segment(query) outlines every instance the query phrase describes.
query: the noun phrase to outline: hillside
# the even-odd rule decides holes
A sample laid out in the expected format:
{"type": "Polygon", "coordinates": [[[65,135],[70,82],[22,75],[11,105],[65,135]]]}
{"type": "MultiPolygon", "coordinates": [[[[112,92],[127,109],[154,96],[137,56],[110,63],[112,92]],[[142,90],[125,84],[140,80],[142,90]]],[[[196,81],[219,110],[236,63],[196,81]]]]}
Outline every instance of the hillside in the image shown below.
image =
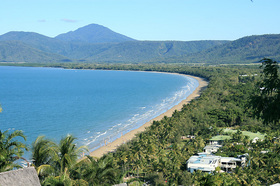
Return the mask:
{"type": "Polygon", "coordinates": [[[23,32],[13,31],[7,33],[0,36],[0,41],[19,41],[31,47],[48,53],[52,53],[62,55],[67,51],[71,50],[71,44],[66,42],[65,42],[49,37],[37,33],[31,32],[23,32]]]}
{"type": "Polygon", "coordinates": [[[192,62],[215,63],[221,64],[238,63],[248,63],[257,62],[264,58],[264,57],[268,58],[272,58],[276,60],[280,60],[280,34],[273,34],[269,35],[251,36],[241,38],[237,40],[230,42],[226,43],[223,45],[218,45],[214,47],[185,57],[185,62],[192,62]]]}
{"type": "Polygon", "coordinates": [[[24,62],[39,63],[60,62],[66,62],[70,61],[66,57],[55,54],[52,54],[40,51],[18,41],[0,41],[0,62],[24,62]]]}
{"type": "MultiPolygon", "coordinates": [[[[92,62],[121,62],[125,63],[152,62],[155,60],[161,60],[166,58],[185,55],[198,52],[212,47],[223,44],[229,41],[190,41],[186,42],[178,41],[130,41],[115,43],[96,43],[78,42],[62,41],[58,39],[45,36],[37,33],[29,32],[9,32],[0,36],[0,41],[19,41],[30,47],[47,53],[51,53],[64,56],[71,59],[92,62]]],[[[14,58],[10,57],[13,61],[17,61],[20,59],[14,58]]],[[[4,49],[9,51],[9,48],[4,49]]],[[[57,59],[58,62],[61,59],[57,59]]]]}
{"type": "Polygon", "coordinates": [[[134,39],[128,37],[121,34],[115,32],[103,26],[96,24],[92,24],[85,26],[74,31],[71,31],[67,33],[61,34],[55,37],[57,39],[64,41],[76,42],[93,43],[112,43],[130,41],[134,41],[134,39]]]}
{"type": "Polygon", "coordinates": [[[60,61],[64,59],[67,61],[98,62],[99,63],[105,62],[114,63],[155,63],[159,62],[168,63],[195,63],[218,64],[251,63],[257,62],[265,57],[280,60],[280,34],[253,36],[244,37],[234,41],[216,40],[192,41],[137,41],[133,39],[117,33],[101,25],[91,24],[71,32],[59,35],[54,38],[49,37],[33,32],[9,32],[0,36],[0,41],[16,41],[22,43],[20,44],[14,42],[11,47],[4,43],[0,47],[0,51],[4,51],[12,55],[0,59],[6,61],[21,61],[24,54],[20,54],[21,51],[27,53],[30,48],[31,57],[24,58],[26,62],[36,62],[36,59],[41,59],[43,55],[50,56],[39,61],[60,61]],[[23,48],[22,50],[12,51],[19,46],[23,48]],[[18,46],[12,47],[15,43],[18,46]]]}
{"type": "Polygon", "coordinates": [[[210,48],[214,46],[223,44],[228,41],[190,41],[186,42],[180,41],[137,41],[131,42],[120,43],[112,45],[103,45],[97,53],[95,49],[88,52],[89,56],[83,59],[90,61],[95,61],[118,62],[127,62],[131,63],[140,62],[153,62],[154,60],[158,60],[176,56],[181,56],[190,54],[194,53],[210,48]]]}

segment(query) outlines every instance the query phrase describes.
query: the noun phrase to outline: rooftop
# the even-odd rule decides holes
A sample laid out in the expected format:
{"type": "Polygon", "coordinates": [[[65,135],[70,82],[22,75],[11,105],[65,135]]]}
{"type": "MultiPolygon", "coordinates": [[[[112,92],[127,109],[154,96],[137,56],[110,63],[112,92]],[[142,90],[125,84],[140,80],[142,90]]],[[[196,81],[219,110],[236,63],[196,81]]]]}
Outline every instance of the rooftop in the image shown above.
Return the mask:
{"type": "Polygon", "coordinates": [[[241,159],[232,157],[221,157],[221,162],[241,162],[241,159]]]}
{"type": "Polygon", "coordinates": [[[40,182],[36,171],[34,167],[30,167],[26,168],[20,169],[4,172],[0,173],[0,185],[3,186],[40,186],[40,182]]]}
{"type": "Polygon", "coordinates": [[[211,154],[201,153],[198,154],[200,155],[195,155],[190,157],[188,161],[188,163],[197,164],[210,164],[217,163],[215,162],[221,158],[220,156],[216,156],[211,154]]]}

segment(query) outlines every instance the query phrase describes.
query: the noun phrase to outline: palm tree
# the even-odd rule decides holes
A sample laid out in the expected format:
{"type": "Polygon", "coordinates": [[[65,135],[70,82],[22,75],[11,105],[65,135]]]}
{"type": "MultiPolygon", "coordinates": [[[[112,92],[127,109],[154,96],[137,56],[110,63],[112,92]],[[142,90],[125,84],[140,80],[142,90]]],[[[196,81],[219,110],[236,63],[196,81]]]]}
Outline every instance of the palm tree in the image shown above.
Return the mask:
{"type": "Polygon", "coordinates": [[[112,163],[113,161],[112,157],[108,156],[102,157],[103,158],[97,160],[90,156],[87,156],[87,159],[84,160],[85,169],[82,172],[83,177],[89,184],[94,185],[99,185],[114,184],[119,180],[116,180],[117,174],[117,173],[112,163]]]}
{"type": "Polygon", "coordinates": [[[16,160],[21,158],[22,160],[22,155],[24,154],[24,150],[28,150],[25,144],[14,139],[17,137],[20,137],[24,139],[26,142],[26,138],[22,131],[17,130],[9,134],[8,131],[4,131],[3,133],[0,129],[0,172],[11,170],[14,168],[19,168],[20,166],[14,163],[16,160]]]}
{"type": "Polygon", "coordinates": [[[58,146],[56,151],[57,153],[57,166],[60,168],[60,172],[63,173],[66,168],[70,168],[77,163],[78,158],[80,154],[84,152],[88,152],[88,148],[85,146],[76,147],[78,145],[73,143],[76,138],[75,139],[72,135],[68,135],[64,138],[62,138],[58,146]]]}
{"type": "Polygon", "coordinates": [[[45,139],[45,136],[39,136],[34,142],[32,145],[32,157],[33,163],[37,171],[40,178],[41,179],[51,174],[54,174],[55,172],[54,164],[57,152],[57,145],[52,141],[48,139],[45,139]]]}
{"type": "Polygon", "coordinates": [[[45,136],[39,136],[34,142],[32,145],[32,153],[33,165],[34,163],[35,167],[39,167],[40,165],[49,164],[51,163],[52,157],[54,157],[56,152],[56,144],[52,141],[48,139],[45,139],[45,136]]]}
{"type": "Polygon", "coordinates": [[[72,185],[72,181],[69,177],[65,176],[60,176],[56,177],[54,176],[50,176],[46,178],[42,183],[43,186],[65,186],[72,185]]]}
{"type": "Polygon", "coordinates": [[[37,170],[39,176],[41,180],[46,178],[48,180],[58,180],[53,176],[59,176],[59,180],[66,176],[70,177],[69,176],[68,170],[70,170],[77,162],[79,155],[83,152],[88,151],[87,147],[83,146],[79,147],[74,143],[75,138],[71,135],[62,138],[58,145],[52,141],[47,139],[43,136],[39,136],[35,141],[32,146],[32,158],[35,166],[37,170]],[[50,175],[54,177],[52,179],[50,175]]]}
{"type": "Polygon", "coordinates": [[[74,179],[70,178],[69,174],[67,173],[67,169],[64,170],[66,171],[58,176],[48,176],[42,183],[43,186],[88,186],[89,184],[85,180],[81,179],[77,179],[73,180],[74,179]]]}

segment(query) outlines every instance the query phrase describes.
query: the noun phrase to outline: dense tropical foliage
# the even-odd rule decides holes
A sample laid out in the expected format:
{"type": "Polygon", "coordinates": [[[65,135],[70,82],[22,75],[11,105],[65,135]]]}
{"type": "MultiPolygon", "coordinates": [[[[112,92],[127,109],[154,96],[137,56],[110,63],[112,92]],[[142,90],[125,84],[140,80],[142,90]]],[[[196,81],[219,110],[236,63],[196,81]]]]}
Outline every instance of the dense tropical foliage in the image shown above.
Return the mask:
{"type": "MultiPolygon", "coordinates": [[[[159,64],[139,65],[125,65],[71,64],[55,64],[56,67],[87,69],[143,70],[148,71],[174,72],[184,74],[189,74],[203,77],[209,81],[208,88],[204,90],[199,98],[184,106],[181,111],[175,111],[171,117],[166,117],[159,121],[154,122],[147,130],[139,134],[131,141],[121,146],[113,153],[109,153],[99,159],[87,157],[78,162],[77,157],[81,152],[74,144],[74,138],[70,136],[64,137],[58,145],[43,137],[38,137],[32,148],[33,159],[43,185],[110,185],[123,182],[132,183],[145,183],[153,185],[255,185],[267,185],[280,182],[280,159],[279,120],[264,122],[263,117],[258,119],[254,117],[254,110],[251,105],[252,96],[256,94],[256,89],[266,76],[264,71],[256,66],[188,66],[180,64],[174,65],[159,64]],[[206,174],[199,171],[192,174],[186,171],[186,162],[191,155],[202,151],[208,140],[215,135],[224,134],[223,128],[237,129],[237,133],[227,134],[232,136],[231,140],[227,140],[224,145],[216,154],[226,156],[233,156],[249,153],[249,160],[244,168],[239,168],[233,173],[220,173],[218,169],[212,174],[206,174]],[[254,143],[240,131],[260,132],[266,135],[265,140],[254,143]],[[194,134],[195,139],[186,139],[182,137],[194,134]]],[[[269,66],[264,65],[264,69],[269,66]]]]}
{"type": "Polygon", "coordinates": [[[6,131],[2,132],[0,129],[0,172],[11,170],[15,168],[19,168],[21,166],[17,164],[16,161],[16,160],[21,159],[25,149],[26,151],[27,149],[27,148],[25,144],[19,141],[19,138],[23,138],[21,139],[26,140],[26,138],[22,131],[17,130],[11,133],[8,132],[10,131],[6,131]]]}
{"type": "Polygon", "coordinates": [[[279,123],[280,119],[280,85],[280,74],[279,67],[277,62],[270,59],[265,59],[262,60],[262,63],[263,73],[262,80],[258,84],[256,92],[257,94],[253,96],[252,97],[252,106],[254,107],[255,115],[259,118],[263,118],[263,119],[265,123],[269,123],[273,122],[275,123],[279,123]]]}
{"type": "Polygon", "coordinates": [[[78,158],[82,158],[80,155],[84,152],[88,152],[87,147],[83,146],[79,147],[74,143],[75,138],[71,135],[68,135],[60,140],[60,144],[57,144],[48,139],[43,136],[39,136],[35,141],[32,146],[32,159],[33,163],[37,170],[38,174],[41,179],[45,179],[49,176],[59,176],[55,179],[64,181],[67,177],[70,181],[69,175],[69,171],[77,164],[78,158]]]}

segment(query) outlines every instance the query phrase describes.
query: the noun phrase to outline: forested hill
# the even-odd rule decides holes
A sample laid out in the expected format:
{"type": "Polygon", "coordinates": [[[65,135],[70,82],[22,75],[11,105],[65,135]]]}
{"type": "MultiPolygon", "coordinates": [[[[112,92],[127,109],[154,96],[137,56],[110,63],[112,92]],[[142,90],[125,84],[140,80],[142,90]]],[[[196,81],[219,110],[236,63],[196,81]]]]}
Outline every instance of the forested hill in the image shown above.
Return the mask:
{"type": "Polygon", "coordinates": [[[265,57],[272,58],[276,60],[280,60],[280,35],[271,35],[249,36],[234,41],[216,40],[192,41],[138,41],[123,35],[117,33],[100,25],[92,24],[78,29],[74,31],[59,35],[54,38],[49,37],[33,32],[9,32],[0,36],[0,62],[6,61],[13,62],[80,62],[96,62],[101,63],[105,62],[112,63],[155,63],[159,62],[170,63],[197,63],[218,64],[241,63],[248,63],[257,62],[265,57]],[[7,53],[9,56],[4,57],[7,53]],[[10,42],[8,46],[6,42],[10,42]],[[20,44],[21,49],[18,48],[20,44]]]}
{"type": "MultiPolygon", "coordinates": [[[[31,53],[25,58],[24,62],[34,62],[35,58],[38,63],[43,62],[61,61],[68,61],[77,62],[81,61],[94,62],[117,62],[128,63],[151,62],[176,56],[181,56],[184,54],[189,54],[198,52],[212,47],[223,44],[229,41],[189,41],[185,42],[181,41],[138,41],[130,40],[132,41],[114,42],[107,43],[105,42],[101,42],[103,35],[100,39],[100,43],[81,42],[86,36],[82,35],[79,37],[83,37],[79,42],[69,41],[65,41],[55,38],[51,38],[37,33],[29,32],[10,32],[0,36],[0,42],[12,41],[8,48],[4,43],[0,46],[0,50],[9,52],[9,61],[14,62],[22,62],[22,58],[19,58],[19,55],[14,55],[13,49],[16,48],[19,42],[21,43],[23,48],[22,51],[26,51],[30,49],[38,51],[35,53],[31,53]],[[47,53],[54,54],[51,61],[47,61],[47,59],[43,58],[41,53],[47,53]],[[25,45],[28,48],[24,48],[25,45]]],[[[0,57],[0,61],[7,61],[6,58],[0,57]]],[[[80,31],[74,34],[81,33],[79,34],[85,33],[80,31]]],[[[22,50],[18,50],[17,53],[21,51],[22,50]]],[[[99,40],[96,37],[95,40],[99,40]]]]}
{"type": "Polygon", "coordinates": [[[193,62],[214,63],[221,64],[228,63],[226,64],[233,63],[248,63],[257,62],[264,58],[272,58],[276,60],[280,60],[280,34],[269,34],[271,35],[250,36],[241,38],[237,40],[230,42],[226,43],[223,45],[218,45],[198,53],[187,56],[185,56],[185,62],[193,62]]]}
{"type": "Polygon", "coordinates": [[[56,54],[52,54],[35,49],[21,42],[17,41],[3,41],[1,42],[0,43],[0,61],[3,62],[25,62],[27,61],[33,63],[38,63],[38,61],[44,63],[61,62],[65,62],[70,60],[68,59],[63,56],[56,54]]]}
{"type": "Polygon", "coordinates": [[[58,35],[54,38],[64,41],[79,42],[92,43],[113,43],[118,42],[133,41],[135,40],[131,38],[115,32],[101,25],[95,24],[91,24],[84,27],[78,29],[74,31],[71,31],[67,33],[58,35]]]}
{"type": "Polygon", "coordinates": [[[70,53],[65,56],[74,57],[84,57],[82,58],[88,61],[99,62],[108,62],[129,63],[154,62],[158,60],[163,60],[166,58],[177,56],[181,56],[184,54],[190,54],[198,52],[214,46],[222,44],[227,41],[191,41],[187,42],[179,41],[136,41],[132,42],[125,42],[114,44],[92,45],[85,48],[79,49],[70,53]],[[80,56],[80,54],[84,54],[84,56],[80,56]],[[77,56],[71,56],[75,54],[77,56]]]}

